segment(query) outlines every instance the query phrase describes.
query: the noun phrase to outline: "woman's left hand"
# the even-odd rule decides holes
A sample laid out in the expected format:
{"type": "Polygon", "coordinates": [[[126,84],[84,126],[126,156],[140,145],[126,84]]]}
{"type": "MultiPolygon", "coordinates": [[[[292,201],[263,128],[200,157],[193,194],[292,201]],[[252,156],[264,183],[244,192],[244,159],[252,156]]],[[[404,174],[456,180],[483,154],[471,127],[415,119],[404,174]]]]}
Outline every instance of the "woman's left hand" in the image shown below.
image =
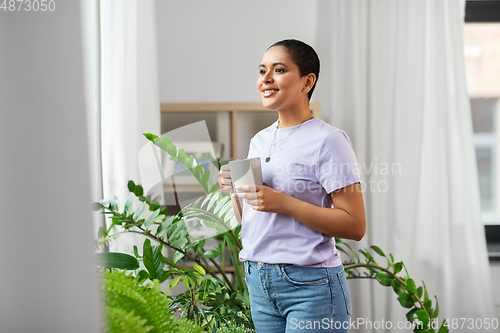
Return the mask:
{"type": "Polygon", "coordinates": [[[267,184],[254,186],[255,185],[245,185],[236,187],[236,196],[239,198],[244,199],[246,203],[250,205],[254,210],[266,212],[277,213],[283,213],[285,203],[288,195],[283,192],[270,187],[267,184]]]}

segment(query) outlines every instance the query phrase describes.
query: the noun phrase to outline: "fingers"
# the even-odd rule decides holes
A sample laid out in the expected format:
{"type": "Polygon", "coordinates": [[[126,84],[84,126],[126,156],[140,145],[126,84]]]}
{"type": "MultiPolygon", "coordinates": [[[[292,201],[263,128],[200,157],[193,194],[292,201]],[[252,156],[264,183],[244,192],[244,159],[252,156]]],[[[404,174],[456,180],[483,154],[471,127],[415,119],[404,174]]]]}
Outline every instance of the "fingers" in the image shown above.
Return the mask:
{"type": "Polygon", "coordinates": [[[258,195],[257,194],[256,192],[241,192],[237,191],[235,194],[238,198],[248,200],[257,200],[258,195]]]}
{"type": "Polygon", "coordinates": [[[218,178],[219,190],[223,192],[226,192],[233,193],[232,182],[231,176],[229,170],[229,166],[227,165],[223,165],[220,170],[218,174],[218,178]]]}
{"type": "Polygon", "coordinates": [[[241,186],[236,186],[235,189],[239,192],[257,192],[261,190],[263,186],[261,185],[239,185],[241,186]]]}

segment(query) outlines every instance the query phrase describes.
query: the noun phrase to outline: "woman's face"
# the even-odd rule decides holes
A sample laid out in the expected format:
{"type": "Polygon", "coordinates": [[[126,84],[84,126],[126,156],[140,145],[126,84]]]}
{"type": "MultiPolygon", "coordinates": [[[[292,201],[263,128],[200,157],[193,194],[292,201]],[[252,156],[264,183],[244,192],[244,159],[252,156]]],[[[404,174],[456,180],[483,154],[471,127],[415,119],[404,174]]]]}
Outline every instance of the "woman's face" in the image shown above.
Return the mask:
{"type": "Polygon", "coordinates": [[[273,110],[281,111],[295,104],[303,98],[307,98],[307,94],[304,90],[306,80],[300,74],[299,69],[291,59],[286,49],[281,46],[275,46],[266,51],[259,66],[259,71],[260,75],[257,81],[257,87],[260,93],[264,107],[273,110]]]}

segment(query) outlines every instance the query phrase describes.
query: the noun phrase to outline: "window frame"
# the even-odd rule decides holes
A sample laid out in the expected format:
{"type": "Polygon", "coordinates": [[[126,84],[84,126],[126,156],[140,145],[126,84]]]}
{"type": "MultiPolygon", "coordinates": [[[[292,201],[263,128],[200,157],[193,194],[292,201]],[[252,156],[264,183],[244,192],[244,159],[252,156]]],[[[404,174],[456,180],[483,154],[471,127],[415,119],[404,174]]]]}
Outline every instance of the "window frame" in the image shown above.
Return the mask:
{"type": "MultiPolygon", "coordinates": [[[[465,23],[493,23],[500,22],[500,0],[466,0],[465,17],[465,23]]],[[[484,225],[489,258],[491,261],[500,261],[500,225],[496,224],[486,224],[484,225]]]]}

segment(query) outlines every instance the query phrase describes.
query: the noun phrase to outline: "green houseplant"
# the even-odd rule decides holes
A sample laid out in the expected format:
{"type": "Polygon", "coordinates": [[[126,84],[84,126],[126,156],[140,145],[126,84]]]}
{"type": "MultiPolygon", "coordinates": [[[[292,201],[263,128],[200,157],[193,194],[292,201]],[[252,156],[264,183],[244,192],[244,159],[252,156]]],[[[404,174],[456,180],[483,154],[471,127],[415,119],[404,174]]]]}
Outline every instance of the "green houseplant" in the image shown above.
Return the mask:
{"type": "MultiPolygon", "coordinates": [[[[168,209],[159,204],[159,199],[144,195],[142,187],[130,181],[128,185],[129,190],[141,203],[135,211],[131,211],[132,199],[128,199],[121,211],[117,198],[101,201],[99,205],[111,218],[112,223],[108,230],[100,229],[98,237],[100,243],[106,242],[124,232],[139,233],[149,238],[143,245],[143,254],[139,255],[138,248],[134,246],[135,259],[142,260],[146,269],[137,273],[138,278],[162,281],[173,277],[170,288],[182,281],[186,287],[186,293],[177,296],[171,303],[171,308],[199,324],[205,329],[213,332],[220,328],[228,327],[228,321],[252,329],[253,325],[250,315],[248,293],[245,286],[243,267],[237,256],[241,248],[241,228],[237,223],[229,196],[217,191],[218,185],[210,181],[210,172],[182,149],[178,149],[168,138],[145,133],[147,139],[169,154],[171,160],[181,163],[197,180],[206,194],[185,207],[177,214],[168,217],[168,209]],[[195,221],[199,224],[216,230],[217,247],[205,249],[205,240],[193,239],[189,235],[192,227],[185,226],[186,221],[195,221]],[[162,255],[163,246],[173,253],[173,260],[162,255]],[[124,231],[116,233],[111,233],[113,225],[121,226],[124,231]],[[195,263],[191,270],[184,261],[186,258],[195,263]],[[228,275],[228,267],[235,269],[232,280],[228,275]],[[141,218],[146,208],[150,212],[149,216],[141,218]],[[150,239],[157,245],[151,245],[150,239]]],[[[409,310],[406,316],[408,321],[421,325],[415,328],[415,332],[436,332],[436,326],[439,309],[437,298],[434,308],[424,283],[419,288],[411,278],[403,262],[396,262],[392,254],[386,255],[378,246],[371,246],[370,251],[363,248],[357,251],[353,250],[346,242],[336,238],[338,249],[348,256],[344,266],[349,278],[368,278],[376,280],[384,286],[393,288],[401,305],[409,310]],[[382,266],[375,261],[375,254],[385,259],[388,263],[382,266]]],[[[439,333],[448,332],[447,321],[443,321],[439,329],[439,333]]],[[[213,161],[220,169],[220,161],[213,161]]]]}

